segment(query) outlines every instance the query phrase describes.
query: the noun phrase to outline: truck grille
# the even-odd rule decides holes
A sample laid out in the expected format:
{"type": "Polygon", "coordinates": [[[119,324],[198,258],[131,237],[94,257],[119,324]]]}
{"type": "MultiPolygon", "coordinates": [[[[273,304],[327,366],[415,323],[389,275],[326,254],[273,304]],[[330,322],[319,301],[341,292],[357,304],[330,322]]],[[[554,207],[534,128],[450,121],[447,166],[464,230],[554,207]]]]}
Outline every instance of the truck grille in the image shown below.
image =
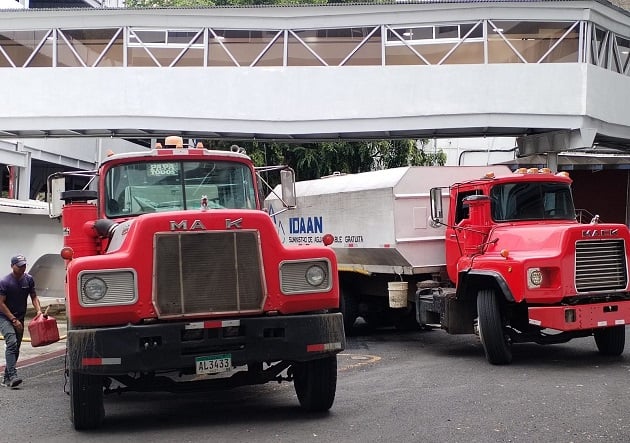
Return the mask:
{"type": "Polygon", "coordinates": [[[577,292],[621,290],[626,288],[627,283],[627,275],[625,245],[624,240],[604,240],[590,241],[576,241],[576,262],[575,281],[577,292]]]}
{"type": "Polygon", "coordinates": [[[155,235],[155,251],[154,300],[160,317],[217,313],[253,312],[262,310],[265,292],[259,236],[257,231],[235,231],[189,232],[161,233],[155,235]]]}

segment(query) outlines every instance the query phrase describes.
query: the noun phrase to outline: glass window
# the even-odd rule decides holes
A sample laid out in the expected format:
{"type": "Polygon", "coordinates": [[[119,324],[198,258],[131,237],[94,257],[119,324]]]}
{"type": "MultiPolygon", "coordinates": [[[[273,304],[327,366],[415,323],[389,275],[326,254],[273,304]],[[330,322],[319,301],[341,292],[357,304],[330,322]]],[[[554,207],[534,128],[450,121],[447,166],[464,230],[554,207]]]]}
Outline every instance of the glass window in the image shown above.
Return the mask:
{"type": "Polygon", "coordinates": [[[579,28],[575,22],[532,22],[510,21],[488,21],[488,50],[490,63],[519,63],[578,62],[579,28]]]}
{"type": "MultiPolygon", "coordinates": [[[[381,47],[380,30],[373,27],[363,27],[361,28],[342,28],[295,31],[295,35],[327,64],[333,66],[339,65],[346,59],[345,65],[381,65],[381,47]],[[346,60],[351,53],[350,59],[346,60]],[[369,36],[368,40],[363,42],[369,36]]],[[[321,65],[322,63],[314,56],[305,56],[311,51],[299,49],[294,43],[293,48],[289,47],[289,65],[321,65]]]]}
{"type": "Polygon", "coordinates": [[[166,44],[166,34],[164,30],[135,30],[130,34],[129,39],[130,43],[158,44],[166,44]]]}
{"type": "Polygon", "coordinates": [[[82,66],[81,61],[87,66],[93,66],[97,61],[101,61],[100,66],[122,65],[122,56],[119,58],[121,63],[107,64],[102,61],[110,59],[108,55],[111,55],[118,39],[118,46],[122,46],[122,29],[115,28],[113,29],[66,29],[58,31],[57,48],[57,66],[72,67],[82,66]],[[77,60],[77,54],[80,60],[77,60]]]}
{"type": "Polygon", "coordinates": [[[627,68],[629,63],[630,51],[630,40],[622,37],[616,36],[617,49],[617,54],[613,68],[617,72],[624,73],[627,68]]]}
{"type": "Polygon", "coordinates": [[[459,27],[451,25],[449,26],[435,26],[435,38],[438,39],[452,38],[454,39],[459,38],[459,27]]]}
{"type": "Polygon", "coordinates": [[[457,194],[456,202],[455,223],[458,224],[463,220],[469,218],[469,206],[463,202],[465,198],[471,196],[481,194],[481,191],[477,190],[461,192],[457,194]]]}
{"type": "Polygon", "coordinates": [[[271,65],[282,66],[282,54],[278,57],[277,49],[271,48],[267,52],[263,54],[266,49],[273,41],[283,43],[282,34],[283,31],[275,30],[227,30],[213,29],[209,36],[208,66],[236,66],[235,61],[241,66],[249,66],[260,57],[267,59],[260,65],[271,65]]]}
{"type": "Polygon", "coordinates": [[[526,183],[510,183],[494,186],[490,193],[491,198],[492,216],[495,221],[509,221],[552,219],[575,220],[575,212],[570,188],[567,184],[551,182],[528,182],[526,183]]]}
{"type": "Polygon", "coordinates": [[[125,164],[113,167],[107,171],[105,179],[106,193],[106,213],[108,217],[120,217],[135,216],[147,213],[180,210],[200,209],[203,198],[207,199],[208,208],[256,209],[252,171],[245,165],[235,162],[207,161],[156,161],[125,164]]]}
{"type": "MultiPolygon", "coordinates": [[[[31,31],[4,31],[0,32],[0,45],[8,57],[16,67],[28,66],[26,67],[52,67],[52,39],[48,40],[47,36],[50,36],[46,30],[33,30],[31,31]],[[35,54],[35,51],[45,38],[46,40],[42,47],[35,54]],[[27,66],[26,63],[30,60],[27,66]]],[[[4,64],[4,57],[0,57],[0,66],[10,66],[4,64]]]]}

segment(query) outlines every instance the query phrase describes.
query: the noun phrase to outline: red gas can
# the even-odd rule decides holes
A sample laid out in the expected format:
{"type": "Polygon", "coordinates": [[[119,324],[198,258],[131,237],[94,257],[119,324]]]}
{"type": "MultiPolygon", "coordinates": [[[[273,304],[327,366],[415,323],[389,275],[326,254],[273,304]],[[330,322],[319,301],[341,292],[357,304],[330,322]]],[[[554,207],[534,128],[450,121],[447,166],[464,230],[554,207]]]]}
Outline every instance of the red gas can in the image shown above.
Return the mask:
{"type": "Polygon", "coordinates": [[[56,319],[54,317],[40,314],[35,317],[28,325],[28,329],[31,339],[31,346],[36,347],[45,346],[56,342],[60,340],[56,319]]]}

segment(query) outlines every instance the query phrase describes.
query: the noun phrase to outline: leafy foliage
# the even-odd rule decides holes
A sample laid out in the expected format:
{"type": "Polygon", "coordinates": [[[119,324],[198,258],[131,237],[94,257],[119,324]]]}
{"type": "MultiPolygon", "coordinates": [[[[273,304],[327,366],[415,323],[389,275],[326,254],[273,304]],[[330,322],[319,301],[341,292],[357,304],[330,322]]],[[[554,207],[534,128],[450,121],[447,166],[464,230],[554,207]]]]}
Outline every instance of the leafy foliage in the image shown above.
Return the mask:
{"type": "MultiPolygon", "coordinates": [[[[317,178],[338,172],[347,173],[364,172],[377,169],[385,169],[403,166],[415,166],[428,165],[443,166],[446,161],[446,155],[442,150],[434,153],[426,151],[424,141],[406,140],[387,140],[350,142],[342,141],[314,143],[295,145],[285,143],[265,142],[245,142],[239,143],[247,152],[257,166],[280,164],[286,164],[294,169],[298,180],[305,180],[317,178]]],[[[205,142],[204,146],[214,149],[228,149],[232,142],[225,142],[205,142]]]]}

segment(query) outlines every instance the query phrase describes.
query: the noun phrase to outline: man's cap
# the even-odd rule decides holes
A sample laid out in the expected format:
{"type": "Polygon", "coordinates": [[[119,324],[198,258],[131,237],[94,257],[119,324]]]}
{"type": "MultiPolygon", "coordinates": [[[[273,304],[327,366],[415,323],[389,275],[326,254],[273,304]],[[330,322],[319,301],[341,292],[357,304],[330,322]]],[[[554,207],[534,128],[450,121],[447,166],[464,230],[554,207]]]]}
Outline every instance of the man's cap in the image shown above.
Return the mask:
{"type": "Polygon", "coordinates": [[[11,258],[11,266],[16,265],[19,267],[23,266],[27,264],[26,258],[22,255],[17,255],[11,258]]]}

